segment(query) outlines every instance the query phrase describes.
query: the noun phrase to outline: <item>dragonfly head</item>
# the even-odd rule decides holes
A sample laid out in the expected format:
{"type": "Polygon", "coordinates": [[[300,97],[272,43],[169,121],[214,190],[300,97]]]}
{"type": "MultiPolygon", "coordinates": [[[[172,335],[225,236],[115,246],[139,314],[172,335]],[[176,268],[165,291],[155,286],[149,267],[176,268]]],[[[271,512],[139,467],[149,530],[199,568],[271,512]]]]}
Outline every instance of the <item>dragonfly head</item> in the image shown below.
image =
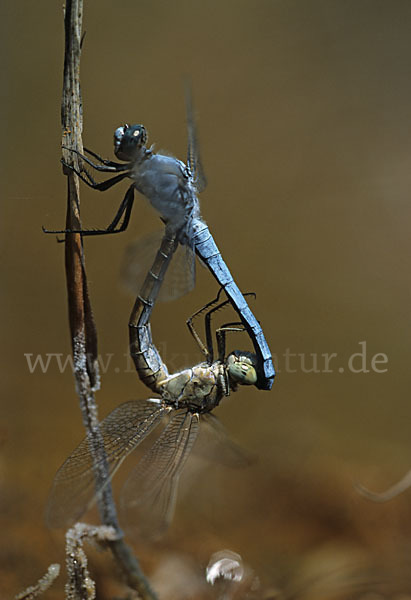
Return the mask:
{"type": "Polygon", "coordinates": [[[143,125],[130,125],[126,124],[118,128],[117,128],[114,134],[114,152],[117,158],[121,160],[128,161],[135,159],[142,149],[145,149],[145,145],[147,141],[147,132],[143,125]]]}
{"type": "Polygon", "coordinates": [[[240,351],[236,350],[228,355],[226,363],[227,370],[229,377],[233,384],[246,385],[255,385],[258,379],[257,370],[257,357],[252,353],[245,351],[240,351]]]}

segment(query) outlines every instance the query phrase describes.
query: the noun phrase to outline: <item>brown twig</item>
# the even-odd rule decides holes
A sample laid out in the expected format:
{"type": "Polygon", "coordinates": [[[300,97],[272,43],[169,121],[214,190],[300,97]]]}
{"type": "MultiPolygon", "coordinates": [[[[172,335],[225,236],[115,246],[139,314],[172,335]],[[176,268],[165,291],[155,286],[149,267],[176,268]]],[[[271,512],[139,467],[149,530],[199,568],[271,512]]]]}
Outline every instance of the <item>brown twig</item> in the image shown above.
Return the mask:
{"type": "Polygon", "coordinates": [[[83,544],[85,540],[91,543],[102,549],[106,547],[110,541],[116,539],[117,533],[113,528],[105,526],[94,526],[83,523],[76,523],[73,527],[66,532],[66,563],[68,579],[65,589],[66,595],[66,600],[94,600],[96,596],[96,588],[95,583],[91,578],[88,569],[88,564],[87,557],[83,549],[83,544]]]}
{"type": "Polygon", "coordinates": [[[60,565],[56,563],[49,566],[46,574],[41,577],[35,585],[29,587],[25,590],[15,596],[14,600],[32,600],[47,590],[58,576],[60,572],[60,565]]]}
{"type": "MultiPolygon", "coordinates": [[[[143,600],[155,600],[156,596],[151,589],[136,559],[130,549],[125,543],[119,526],[109,478],[104,446],[99,426],[94,391],[99,388],[99,372],[97,358],[97,335],[88,290],[82,239],[80,234],[67,234],[65,241],[65,259],[69,316],[76,387],[95,471],[96,486],[103,490],[97,501],[100,516],[104,525],[112,527],[116,534],[115,538],[108,543],[125,576],[128,585],[137,591],[143,600]]],[[[82,0],[67,0],[65,11],[65,51],[62,105],[63,146],[82,151],[82,108],[79,72],[80,66],[82,13],[83,4],[82,0]]],[[[78,179],[69,168],[64,170],[68,180],[68,195],[66,225],[66,229],[81,229],[78,179]]],[[[63,149],[64,161],[78,168],[76,154],[63,149]]]]}

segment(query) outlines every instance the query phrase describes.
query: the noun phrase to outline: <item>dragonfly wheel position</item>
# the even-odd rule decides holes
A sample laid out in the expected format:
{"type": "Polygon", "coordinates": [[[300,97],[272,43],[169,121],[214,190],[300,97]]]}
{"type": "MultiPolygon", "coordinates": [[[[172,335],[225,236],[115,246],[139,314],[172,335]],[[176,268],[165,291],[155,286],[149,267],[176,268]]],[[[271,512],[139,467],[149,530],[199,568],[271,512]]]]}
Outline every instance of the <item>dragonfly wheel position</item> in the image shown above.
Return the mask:
{"type": "MultiPolygon", "coordinates": [[[[71,169],[89,186],[99,191],[105,191],[126,178],[132,181],[116,214],[110,224],[104,229],[75,231],[85,235],[97,235],[118,233],[125,230],[129,223],[136,190],[146,197],[157,211],[178,242],[194,250],[201,259],[205,263],[220,286],[224,288],[230,301],[237,312],[253,343],[263,374],[258,383],[260,389],[271,389],[275,374],[271,354],[260,325],[235,282],[207,226],[201,217],[198,195],[204,188],[205,182],[197,147],[195,129],[190,102],[188,102],[188,136],[189,140],[187,165],[174,157],[155,153],[152,148],[146,148],[147,132],[143,125],[125,125],[115,130],[114,137],[114,151],[116,156],[122,163],[106,160],[91,150],[84,150],[99,163],[94,162],[87,156],[72,148],[72,152],[88,165],[100,172],[115,174],[105,181],[98,183],[82,166],[79,170],[73,165],[64,163],[71,169]]],[[[66,230],[54,231],[44,230],[48,233],[70,233],[76,230],[66,230]]]]}

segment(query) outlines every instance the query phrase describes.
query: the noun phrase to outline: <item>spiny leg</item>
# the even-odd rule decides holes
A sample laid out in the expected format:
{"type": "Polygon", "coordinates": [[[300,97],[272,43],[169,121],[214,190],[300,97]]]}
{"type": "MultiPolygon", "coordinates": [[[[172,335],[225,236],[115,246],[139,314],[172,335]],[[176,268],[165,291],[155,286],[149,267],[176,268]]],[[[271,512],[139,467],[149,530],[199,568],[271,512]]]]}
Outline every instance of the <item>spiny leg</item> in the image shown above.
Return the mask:
{"type": "Polygon", "coordinates": [[[130,176],[129,170],[106,180],[98,183],[94,179],[86,170],[80,171],[70,164],[62,160],[62,164],[66,167],[72,171],[85,183],[90,187],[96,190],[101,191],[105,191],[107,190],[121,181],[125,178],[130,176]]]}
{"type": "Polygon", "coordinates": [[[224,362],[226,355],[226,334],[229,332],[241,332],[246,331],[244,325],[240,322],[233,322],[225,324],[216,330],[217,345],[218,349],[219,361],[224,362]]]}
{"type": "Polygon", "coordinates": [[[103,164],[99,165],[92,162],[89,158],[75,149],[64,146],[62,147],[67,150],[76,154],[85,162],[92,167],[97,170],[103,172],[119,172],[131,169],[131,163],[119,163],[112,161],[104,159],[97,154],[90,150],[84,147],[85,152],[86,152],[95,158],[103,164]]]}
{"type": "MultiPolygon", "coordinates": [[[[231,304],[230,300],[227,299],[216,306],[207,312],[205,316],[205,328],[207,344],[212,347],[211,319],[212,315],[226,306],[231,304]]],[[[247,296],[253,296],[255,299],[256,293],[252,292],[242,294],[245,298],[247,296]]]]}
{"type": "Polygon", "coordinates": [[[115,234],[125,231],[129,223],[134,199],[134,185],[132,184],[128,189],[114,218],[106,229],[82,230],[48,230],[43,227],[43,231],[46,233],[52,233],[56,234],[63,233],[80,233],[85,236],[115,234]],[[116,230],[116,228],[121,219],[124,213],[123,223],[116,230]]]}
{"type": "Polygon", "coordinates": [[[120,171],[129,168],[131,168],[131,163],[119,163],[115,161],[108,160],[103,158],[99,155],[88,148],[84,147],[84,151],[92,156],[102,163],[104,165],[108,166],[112,166],[116,168],[120,171]]]}
{"type": "Polygon", "coordinates": [[[107,233],[118,233],[126,230],[129,223],[130,218],[134,200],[134,185],[131,185],[128,189],[118,210],[114,218],[110,224],[107,228],[107,233]],[[116,231],[116,227],[120,221],[124,212],[124,217],[120,226],[116,231]]]}
{"type": "MultiPolygon", "coordinates": [[[[221,293],[225,288],[221,287],[216,298],[194,313],[186,322],[190,332],[196,341],[201,350],[206,357],[209,364],[212,364],[214,357],[213,343],[211,329],[211,315],[231,303],[228,299],[215,306],[219,301],[221,293]],[[194,327],[193,320],[206,311],[207,310],[205,317],[205,326],[206,344],[204,344],[194,327]]],[[[252,293],[245,293],[244,296],[253,296],[255,299],[255,293],[251,292],[252,293]]]]}
{"type": "Polygon", "coordinates": [[[216,298],[205,305],[188,318],[186,322],[190,332],[194,338],[203,354],[206,356],[207,360],[210,364],[213,362],[213,355],[212,340],[211,343],[211,347],[209,343],[205,346],[197,332],[194,327],[193,323],[194,319],[201,315],[204,311],[215,305],[219,300],[223,288],[220,288],[216,298]]]}

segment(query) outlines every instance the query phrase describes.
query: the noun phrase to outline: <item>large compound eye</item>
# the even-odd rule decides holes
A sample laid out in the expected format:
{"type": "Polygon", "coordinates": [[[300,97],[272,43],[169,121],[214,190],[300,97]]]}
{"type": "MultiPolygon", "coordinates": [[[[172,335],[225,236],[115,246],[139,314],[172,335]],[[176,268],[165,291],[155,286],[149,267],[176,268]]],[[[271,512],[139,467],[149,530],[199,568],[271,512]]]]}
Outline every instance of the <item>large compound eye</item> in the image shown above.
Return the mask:
{"type": "Polygon", "coordinates": [[[120,160],[131,161],[135,158],[141,148],[145,145],[147,138],[147,134],[143,125],[125,125],[122,127],[117,128],[114,134],[114,150],[115,154],[120,160]]]}
{"type": "Polygon", "coordinates": [[[114,133],[114,147],[115,153],[117,156],[117,153],[120,149],[125,132],[128,128],[127,124],[123,125],[125,126],[121,126],[116,129],[114,133]]]}
{"type": "Polygon", "coordinates": [[[124,137],[124,144],[127,139],[127,144],[131,147],[141,147],[146,143],[147,139],[147,135],[146,130],[143,125],[132,125],[128,127],[124,137]]]}
{"type": "Polygon", "coordinates": [[[126,125],[125,125],[117,128],[114,133],[114,141],[120,143],[124,135],[124,133],[128,126],[126,125]]]}
{"type": "Polygon", "coordinates": [[[231,354],[227,360],[227,369],[230,377],[237,383],[241,385],[255,385],[257,381],[257,372],[250,358],[246,356],[231,354]]]}
{"type": "MultiPolygon", "coordinates": [[[[147,141],[147,134],[146,130],[144,126],[140,125],[139,128],[139,134],[138,136],[140,145],[145,145],[147,141]]],[[[135,135],[136,135],[136,133],[132,134],[135,135]]]]}

